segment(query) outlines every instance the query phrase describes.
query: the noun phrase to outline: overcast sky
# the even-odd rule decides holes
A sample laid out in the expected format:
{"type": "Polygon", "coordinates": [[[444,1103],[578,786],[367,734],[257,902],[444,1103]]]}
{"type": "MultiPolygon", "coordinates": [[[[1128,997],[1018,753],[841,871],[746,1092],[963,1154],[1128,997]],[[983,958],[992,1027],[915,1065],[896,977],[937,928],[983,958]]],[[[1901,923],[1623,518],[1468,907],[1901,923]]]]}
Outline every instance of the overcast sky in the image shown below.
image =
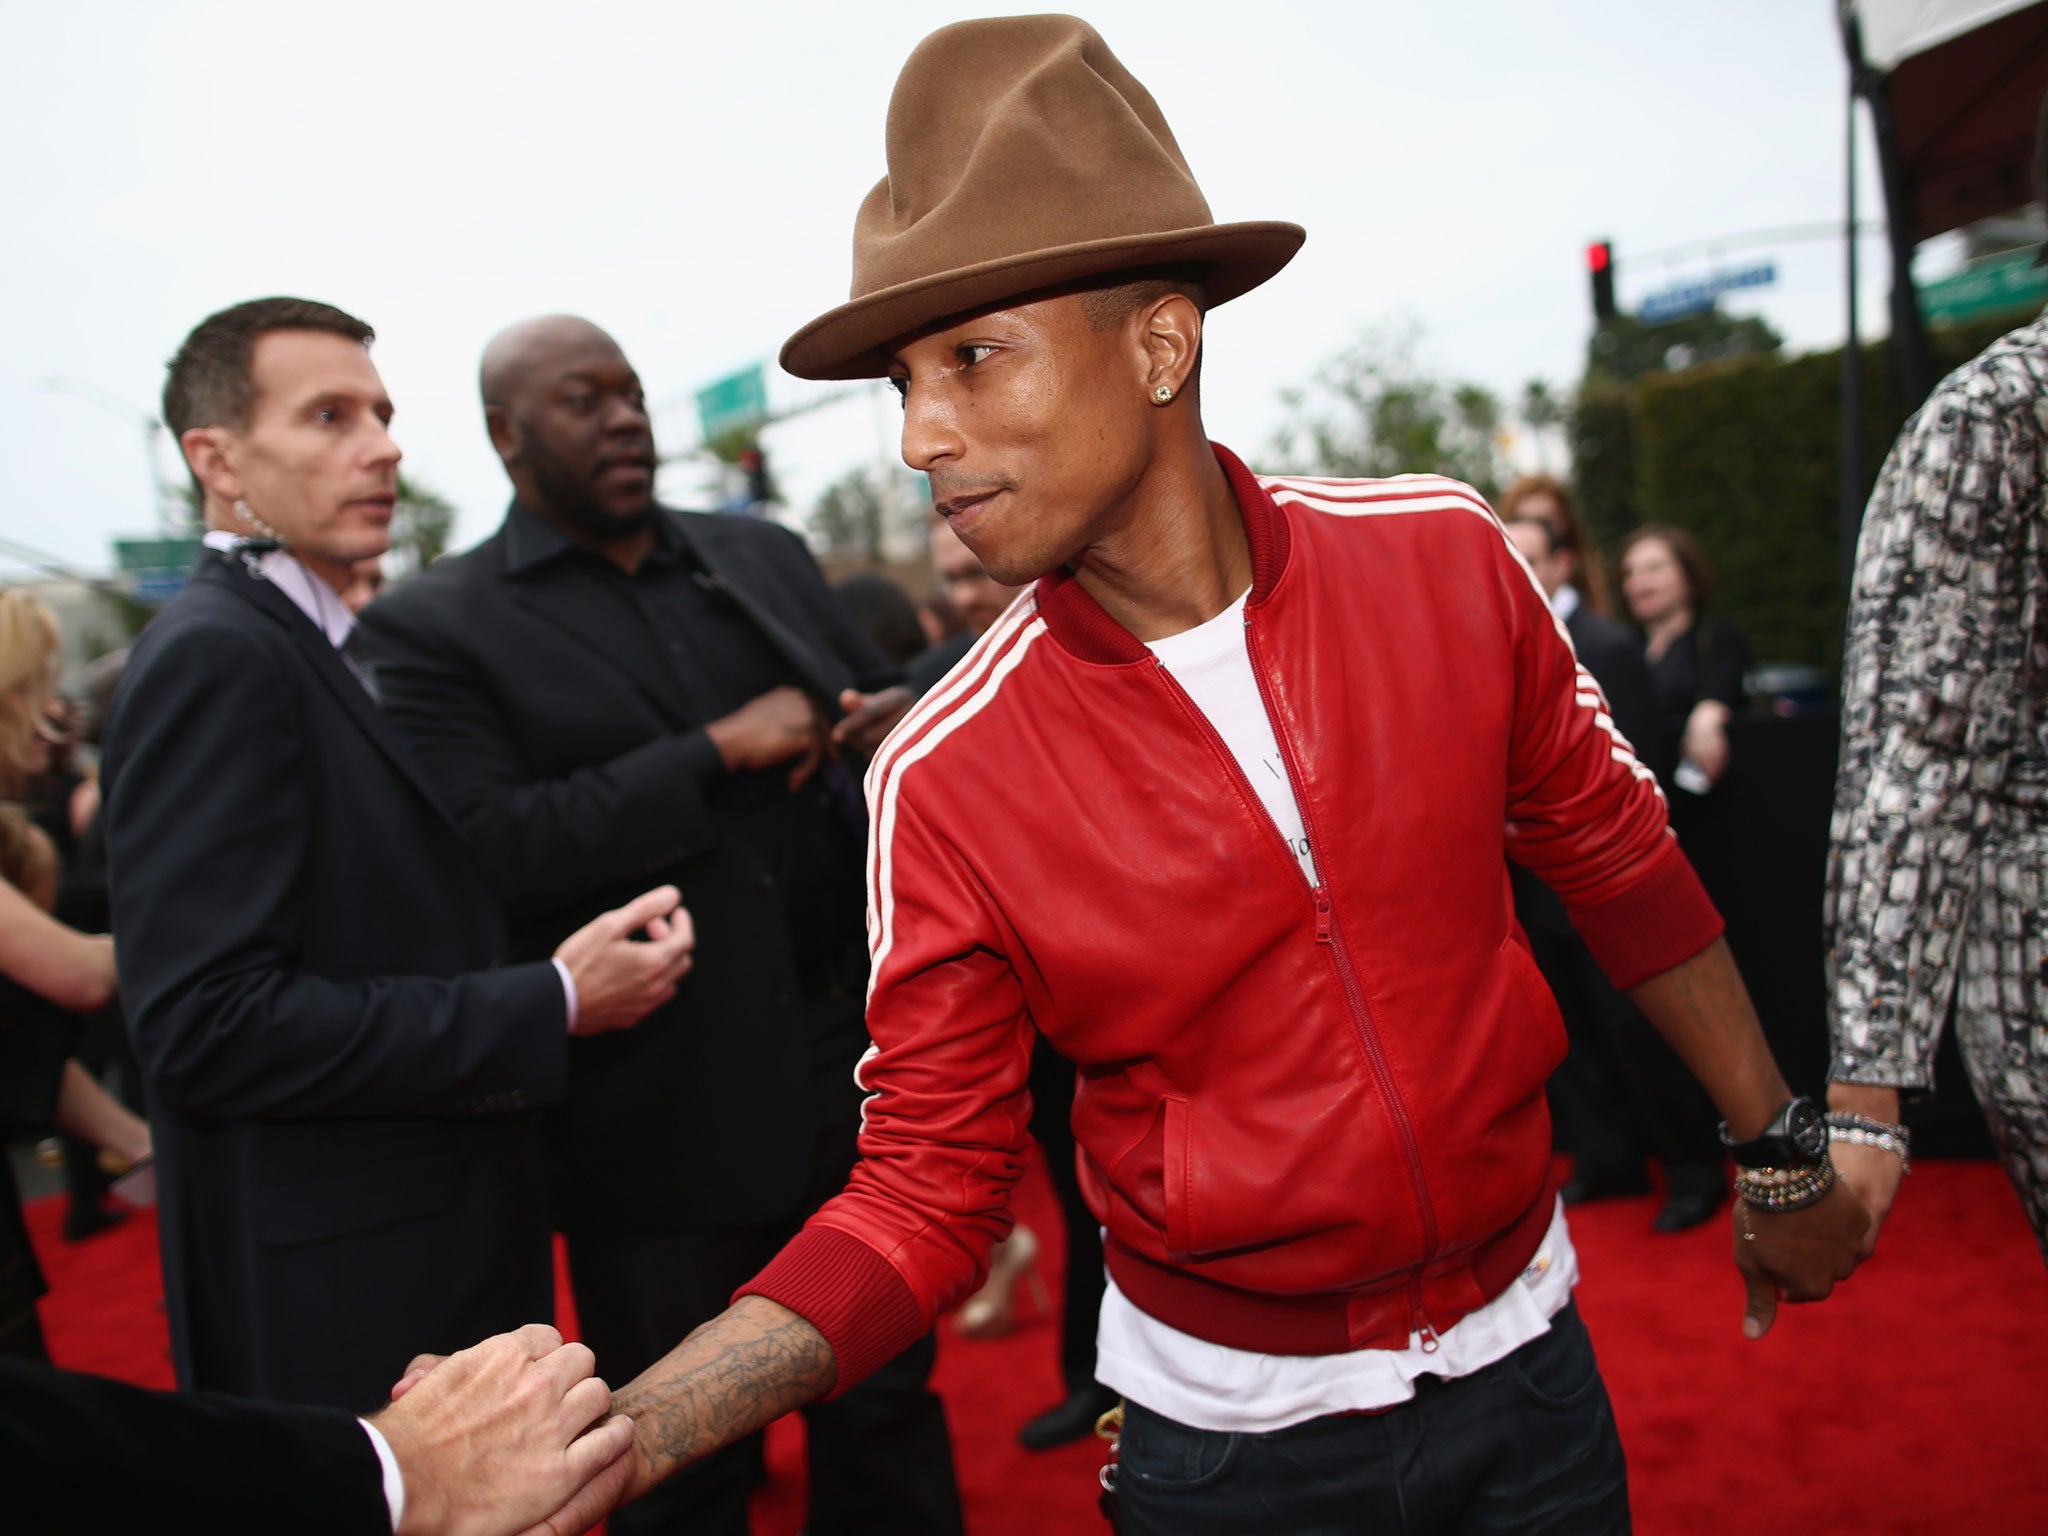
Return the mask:
{"type": "MultiPolygon", "coordinates": [[[[494,528],[506,493],[475,405],[474,365],[482,343],[505,322],[542,311],[580,311],[615,333],[647,382],[665,451],[693,441],[695,388],[775,351],[790,330],[845,297],[852,213],[883,168],[883,117],[896,70],[918,38],[946,21],[1015,9],[954,4],[456,4],[362,0],[340,8],[231,3],[32,5],[0,4],[0,294],[0,535],[93,571],[110,566],[109,538],[152,532],[155,513],[138,412],[154,412],[164,360],[199,317],[233,301],[280,291],[332,301],[371,321],[409,472],[456,502],[461,545],[494,528]]],[[[1447,0],[1434,4],[1102,0],[1084,13],[1158,99],[1219,219],[1290,218],[1310,231],[1305,250],[1276,281],[1218,312],[1210,326],[1204,408],[1212,434],[1255,458],[1283,421],[1278,394],[1372,327],[1416,326],[1427,366],[1513,395],[1533,376],[1566,386],[1577,376],[1590,323],[1583,245],[1610,235],[1619,249],[1622,299],[1707,271],[1713,260],[1631,261],[1684,242],[1841,218],[1845,74],[1830,0],[1447,0]]],[[[775,429],[766,440],[784,486],[801,505],[840,472],[885,451],[894,410],[862,394],[775,429]]],[[[1725,258],[1776,258],[1780,281],[1736,297],[1806,348],[1839,342],[1844,308],[1840,244],[1783,242],[1725,258]]],[[[1882,309],[1882,252],[1867,242],[1866,327],[1882,309]]],[[[771,401],[797,404],[818,390],[771,372],[771,401]]],[[[686,470],[664,481],[672,500],[691,490],[686,470]]]]}

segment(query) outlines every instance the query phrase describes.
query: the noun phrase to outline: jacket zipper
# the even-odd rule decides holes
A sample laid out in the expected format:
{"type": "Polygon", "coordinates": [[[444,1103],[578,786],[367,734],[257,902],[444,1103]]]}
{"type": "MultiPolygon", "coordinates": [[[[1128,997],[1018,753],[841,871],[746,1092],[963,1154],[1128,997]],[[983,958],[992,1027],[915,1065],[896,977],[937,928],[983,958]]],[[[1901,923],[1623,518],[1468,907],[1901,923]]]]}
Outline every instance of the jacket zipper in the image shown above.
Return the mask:
{"type": "Polygon", "coordinates": [[[1428,1317],[1424,1301],[1423,1279],[1428,1263],[1436,1256],[1439,1232],[1420,1157],[1419,1140],[1395,1082],[1373,1017],[1345,942],[1335,920],[1321,843],[1310,811],[1292,741],[1280,725],[1250,613],[1245,614],[1245,632],[1251,668],[1288,774],[1319,881],[1311,893],[1316,912],[1316,942],[1329,946],[1351,1016],[1398,1137],[1422,1229],[1424,1255],[1410,1272],[1408,1287],[1412,1329],[1425,1353],[1435,1353],[1439,1346],[1439,1337],[1428,1317]]]}

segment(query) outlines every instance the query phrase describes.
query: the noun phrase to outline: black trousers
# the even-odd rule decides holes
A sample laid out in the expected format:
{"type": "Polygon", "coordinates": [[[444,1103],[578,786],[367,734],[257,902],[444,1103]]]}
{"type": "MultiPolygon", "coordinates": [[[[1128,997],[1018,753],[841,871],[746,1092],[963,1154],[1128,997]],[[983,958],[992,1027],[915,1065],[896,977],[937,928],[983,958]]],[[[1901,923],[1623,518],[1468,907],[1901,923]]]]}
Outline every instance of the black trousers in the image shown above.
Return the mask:
{"type": "Polygon", "coordinates": [[[1035,1046],[1030,1075],[1032,1102],[1030,1132],[1040,1144],[1058,1199],[1067,1238],[1059,1357],[1067,1395],[1075,1395],[1095,1385],[1098,1319],[1106,1283],[1100,1227],[1081,1196],[1076,1166],[1076,1145],[1070,1121],[1076,1084],[1076,1067],[1040,1037],[1035,1046]]]}
{"type": "MultiPolygon", "coordinates": [[[[129,1043],[123,1014],[117,1001],[96,1014],[81,1016],[81,1026],[74,1056],[103,1085],[111,1071],[117,1073],[118,1098],[129,1110],[146,1117],[140,1072],[129,1043]]],[[[74,1138],[64,1137],[65,1183],[73,1211],[96,1208],[114,1181],[98,1164],[98,1149],[74,1138]]]]}
{"type": "Polygon", "coordinates": [[[1673,1193],[1716,1194],[1725,1187],[1724,1154],[1717,1133],[1719,1117],[1711,1101],[1672,1049],[1627,998],[1610,984],[1550,890],[1520,869],[1514,871],[1515,904],[1535,958],[1558,1003],[1566,1025],[1570,1054],[1550,1080],[1550,1099],[1559,1147],[1575,1156],[1577,1175],[1596,1184],[1640,1178],[1643,1155],[1655,1155],[1663,1164],[1673,1193]]]}
{"type": "MultiPolygon", "coordinates": [[[[963,1536],[964,1527],[943,1404],[927,1383],[937,1349],[930,1334],[840,1398],[804,1407],[809,1467],[809,1536],[963,1536]]],[[[679,1230],[631,1236],[568,1234],[567,1247],[579,1321],[603,1377],[616,1387],[627,1383],[727,1306],[734,1291],[760,1271],[801,1224],[799,1220],[760,1227],[679,1230]]],[[[757,1433],[691,1465],[641,1500],[610,1517],[611,1536],[748,1536],[748,1498],[764,1477],[763,1439],[757,1433]]],[[[853,1162],[859,1102],[835,1092],[830,1114],[823,1114],[806,1213],[840,1191],[853,1162]]]]}
{"type": "Polygon", "coordinates": [[[1625,1536],[1631,1530],[1624,1453],[1589,1339],[1573,1305],[1565,1307],[1545,1334],[1492,1365],[1457,1381],[1421,1376],[1413,1400],[1381,1414],[1325,1416],[1270,1433],[1225,1433],[1186,1426],[1128,1401],[1116,1477],[1126,1536],[1602,1536],[1625,1536]]]}

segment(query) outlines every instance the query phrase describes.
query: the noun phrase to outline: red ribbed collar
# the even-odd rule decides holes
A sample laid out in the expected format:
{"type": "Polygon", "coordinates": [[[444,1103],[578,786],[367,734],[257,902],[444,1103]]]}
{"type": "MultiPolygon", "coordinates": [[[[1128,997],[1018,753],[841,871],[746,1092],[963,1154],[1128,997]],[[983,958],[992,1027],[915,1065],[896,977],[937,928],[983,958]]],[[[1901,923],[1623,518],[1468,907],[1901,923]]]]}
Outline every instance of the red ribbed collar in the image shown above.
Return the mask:
{"type": "MultiPolygon", "coordinates": [[[[1036,590],[1037,604],[1052,636],[1080,660],[1120,665],[1150,658],[1147,646],[1109,615],[1065,568],[1039,579],[1036,590]]],[[[1288,558],[1289,538],[1286,521],[1254,476],[1230,450],[1212,441],[1211,448],[1228,479],[1244,523],[1254,570],[1250,603],[1262,601],[1278,581],[1288,558]]]]}

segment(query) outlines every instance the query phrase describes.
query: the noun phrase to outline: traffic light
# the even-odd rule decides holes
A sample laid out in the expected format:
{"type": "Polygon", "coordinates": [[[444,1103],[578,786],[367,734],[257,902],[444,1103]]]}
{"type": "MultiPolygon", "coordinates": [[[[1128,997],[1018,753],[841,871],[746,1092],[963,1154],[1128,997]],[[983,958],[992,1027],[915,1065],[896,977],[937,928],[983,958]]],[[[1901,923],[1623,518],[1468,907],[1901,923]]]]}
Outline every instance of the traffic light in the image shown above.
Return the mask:
{"type": "Polygon", "coordinates": [[[747,483],[747,498],[750,505],[766,504],[777,499],[774,484],[770,476],[764,452],[757,445],[743,450],[737,462],[745,475],[747,483]]]}
{"type": "Polygon", "coordinates": [[[1611,242],[1599,241],[1589,245],[1586,250],[1586,261],[1591,280],[1593,308],[1597,323],[1605,323],[1614,319],[1617,313],[1614,296],[1613,273],[1614,262],[1611,242]]]}

